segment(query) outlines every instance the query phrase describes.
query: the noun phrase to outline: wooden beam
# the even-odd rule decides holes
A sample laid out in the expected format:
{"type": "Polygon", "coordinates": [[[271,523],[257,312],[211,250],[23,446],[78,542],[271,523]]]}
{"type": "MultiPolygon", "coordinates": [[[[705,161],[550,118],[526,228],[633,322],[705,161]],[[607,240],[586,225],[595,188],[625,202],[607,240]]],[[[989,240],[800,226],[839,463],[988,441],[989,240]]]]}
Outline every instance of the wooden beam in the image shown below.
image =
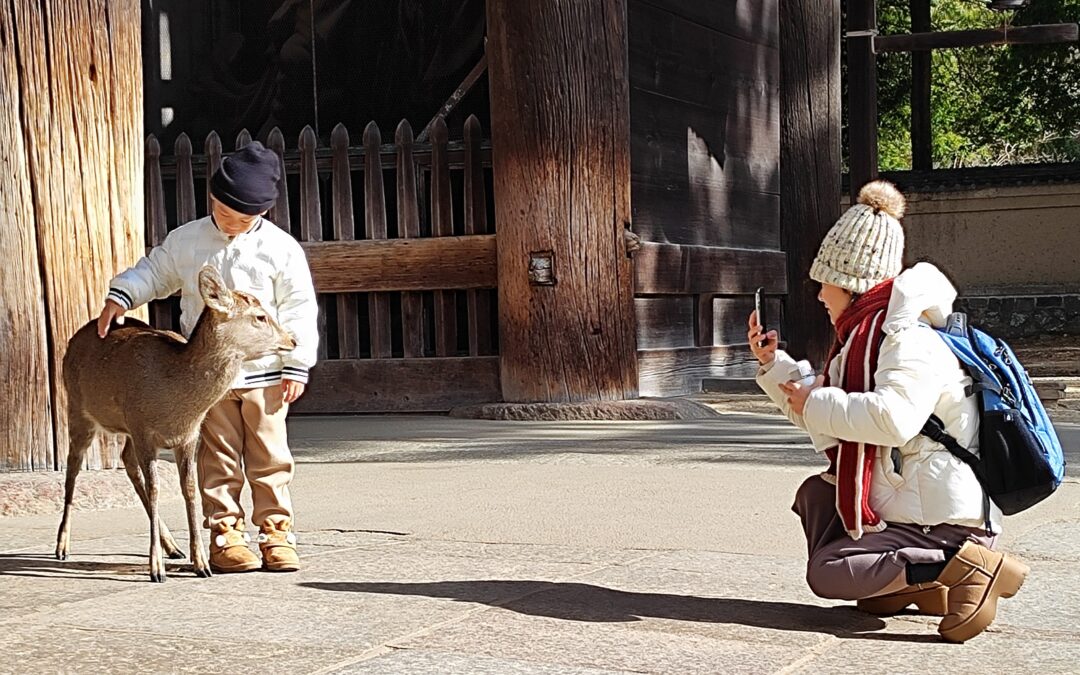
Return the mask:
{"type": "Polygon", "coordinates": [[[1075,23],[1056,24],[1003,28],[932,32],[878,36],[873,39],[874,51],[878,53],[928,51],[938,49],[947,49],[997,45],[1023,45],[1065,43],[1080,41],[1080,26],[1075,23]]]}
{"type": "Polygon", "coordinates": [[[493,288],[497,287],[496,248],[495,234],[455,237],[322,242],[303,242],[303,247],[307,255],[316,289],[320,293],[348,293],[355,292],[493,288]]]}
{"type": "Polygon", "coordinates": [[[637,398],[637,381],[632,262],[627,256],[623,233],[631,218],[629,91],[627,43],[627,0],[582,0],[556,3],[549,0],[487,0],[488,51],[499,275],[499,347],[502,360],[501,380],[505,400],[513,402],[567,402],[637,398]]]}
{"type": "Polygon", "coordinates": [[[702,379],[724,377],[748,377],[756,370],[757,364],[747,345],[728,345],[683,348],[642,350],[638,352],[639,371],[641,375],[640,387],[642,396],[659,396],[684,395],[688,392],[701,391],[702,379]]]}
{"type": "Polygon", "coordinates": [[[472,88],[479,79],[487,70],[487,60],[486,53],[483,53],[477,63],[432,119],[427,124],[416,138],[416,143],[426,143],[436,120],[441,119],[445,120],[472,88]]]}
{"type": "Polygon", "coordinates": [[[832,338],[832,329],[816,298],[816,289],[806,281],[812,261],[825,234],[840,215],[841,179],[841,111],[840,42],[841,0],[781,0],[779,8],[781,37],[780,58],[780,211],[782,247],[786,254],[788,285],[780,334],[799,353],[818,365],[824,359],[832,338]]]}
{"type": "MultiPolygon", "coordinates": [[[[911,125],[912,169],[919,170],[932,170],[931,90],[932,86],[931,53],[923,51],[912,53],[911,125]]],[[[922,32],[931,30],[931,13],[930,0],[909,0],[912,25],[912,33],[922,32]]]]}
{"type": "Polygon", "coordinates": [[[329,360],[321,362],[312,370],[310,387],[306,395],[294,404],[290,412],[308,413],[438,412],[462,405],[500,401],[499,372],[499,358],[495,356],[438,358],[329,360]]]}
{"type": "Polygon", "coordinates": [[[847,8],[847,44],[849,107],[849,155],[851,198],[853,204],[862,186],[878,177],[878,119],[876,65],[873,35],[877,28],[875,0],[849,0],[847,8]]]}
{"type": "Polygon", "coordinates": [[[780,251],[755,250],[718,247],[680,245],[644,242],[640,250],[634,254],[636,294],[694,295],[699,294],[751,294],[758,286],[764,286],[768,293],[781,294],[787,291],[786,255],[780,251]]]}

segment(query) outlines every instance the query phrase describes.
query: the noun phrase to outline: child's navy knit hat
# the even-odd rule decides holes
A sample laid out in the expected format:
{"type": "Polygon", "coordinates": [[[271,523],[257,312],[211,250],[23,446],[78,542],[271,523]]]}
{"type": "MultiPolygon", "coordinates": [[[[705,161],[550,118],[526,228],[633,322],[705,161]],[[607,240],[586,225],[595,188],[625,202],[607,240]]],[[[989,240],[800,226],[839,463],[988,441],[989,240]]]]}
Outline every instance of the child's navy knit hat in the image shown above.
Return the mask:
{"type": "Polygon", "coordinates": [[[263,213],[273,206],[278,196],[278,182],[280,178],[280,163],[277,154],[256,140],[223,159],[222,165],[212,176],[210,186],[211,194],[223,204],[243,214],[256,215],[263,213]]]}

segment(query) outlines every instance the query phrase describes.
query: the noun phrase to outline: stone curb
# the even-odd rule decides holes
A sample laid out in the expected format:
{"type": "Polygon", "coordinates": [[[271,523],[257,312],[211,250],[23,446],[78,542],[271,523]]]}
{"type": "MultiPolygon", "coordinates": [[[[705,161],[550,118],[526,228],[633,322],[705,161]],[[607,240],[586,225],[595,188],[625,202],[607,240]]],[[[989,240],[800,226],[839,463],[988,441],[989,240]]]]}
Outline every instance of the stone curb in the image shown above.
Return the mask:
{"type": "Polygon", "coordinates": [[[719,413],[703,403],[684,398],[658,399],[642,399],[606,402],[568,403],[497,403],[460,407],[452,410],[449,415],[456,418],[510,421],[633,421],[706,419],[718,417],[719,413]]]}
{"type": "MultiPolygon", "coordinates": [[[[65,485],[65,473],[60,471],[0,474],[0,517],[28,516],[55,513],[58,517],[62,513],[65,485]]],[[[84,470],[79,474],[75,489],[74,508],[79,511],[85,511],[142,506],[125,472],[121,469],[100,470],[84,470]]],[[[163,487],[159,492],[159,498],[162,502],[180,498],[178,475],[176,467],[172,462],[158,461],[158,475],[163,487]]]]}

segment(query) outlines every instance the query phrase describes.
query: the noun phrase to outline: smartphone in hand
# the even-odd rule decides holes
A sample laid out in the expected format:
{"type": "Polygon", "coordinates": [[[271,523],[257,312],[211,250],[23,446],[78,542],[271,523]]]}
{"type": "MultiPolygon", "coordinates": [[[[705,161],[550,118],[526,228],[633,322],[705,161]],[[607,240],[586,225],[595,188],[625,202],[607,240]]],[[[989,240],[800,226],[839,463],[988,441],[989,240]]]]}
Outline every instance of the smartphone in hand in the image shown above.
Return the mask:
{"type": "MultiPolygon", "coordinates": [[[[763,335],[769,330],[765,313],[764,292],[764,287],[760,287],[756,289],[754,296],[755,310],[758,324],[761,326],[761,331],[763,335]]],[[[768,339],[760,341],[758,347],[763,347],[768,343],[768,339]]]]}

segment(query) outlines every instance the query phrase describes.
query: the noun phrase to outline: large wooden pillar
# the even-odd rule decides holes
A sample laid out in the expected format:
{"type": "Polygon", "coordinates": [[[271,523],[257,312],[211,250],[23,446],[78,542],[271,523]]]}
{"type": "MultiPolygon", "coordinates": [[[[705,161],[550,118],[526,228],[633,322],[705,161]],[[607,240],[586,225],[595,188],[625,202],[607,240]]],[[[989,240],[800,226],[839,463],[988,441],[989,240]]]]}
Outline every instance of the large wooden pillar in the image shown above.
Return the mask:
{"type": "MultiPolygon", "coordinates": [[[[16,229],[21,244],[14,249],[0,248],[0,264],[5,268],[5,287],[10,268],[29,286],[15,298],[6,289],[0,297],[0,316],[19,323],[2,329],[4,333],[32,336],[44,326],[48,365],[35,365],[32,380],[19,396],[5,396],[5,406],[17,405],[38,416],[43,392],[51,409],[55,455],[48,460],[59,469],[66,457],[67,433],[61,366],[68,337],[99,312],[110,276],[143,254],[141,21],[139,0],[16,0],[0,4],[0,51],[3,82],[0,138],[5,133],[20,137],[21,143],[1,143],[0,164],[16,176],[0,178],[9,188],[0,188],[6,229],[16,229]],[[44,307],[44,321],[33,313],[18,314],[37,303],[44,307]],[[37,245],[32,259],[28,258],[27,240],[37,245]],[[40,286],[33,286],[32,276],[38,275],[40,286]]],[[[105,446],[87,458],[88,467],[113,466],[119,461],[114,447],[105,446]]],[[[34,434],[42,434],[38,422],[34,434]]]]}
{"type": "Polygon", "coordinates": [[[626,255],[624,236],[630,217],[629,112],[626,0],[578,0],[569,3],[546,0],[487,0],[488,46],[499,280],[499,334],[503,396],[507,402],[571,402],[636,398],[637,370],[631,260],[626,255]]]}
{"type": "Polygon", "coordinates": [[[25,470],[52,468],[53,450],[46,342],[46,325],[41,276],[38,261],[32,193],[24,143],[19,97],[18,58],[14,41],[14,19],[10,2],[0,2],[0,168],[0,253],[0,266],[3,270],[0,286],[0,401],[0,470],[25,470]]]}
{"type": "Polygon", "coordinates": [[[841,185],[841,128],[840,37],[841,23],[840,0],[780,0],[780,78],[781,154],[780,207],[782,239],[788,263],[788,292],[785,304],[785,339],[795,355],[808,357],[819,368],[832,341],[832,330],[823,307],[816,299],[817,285],[809,282],[810,266],[826,233],[840,215],[841,185]]]}

